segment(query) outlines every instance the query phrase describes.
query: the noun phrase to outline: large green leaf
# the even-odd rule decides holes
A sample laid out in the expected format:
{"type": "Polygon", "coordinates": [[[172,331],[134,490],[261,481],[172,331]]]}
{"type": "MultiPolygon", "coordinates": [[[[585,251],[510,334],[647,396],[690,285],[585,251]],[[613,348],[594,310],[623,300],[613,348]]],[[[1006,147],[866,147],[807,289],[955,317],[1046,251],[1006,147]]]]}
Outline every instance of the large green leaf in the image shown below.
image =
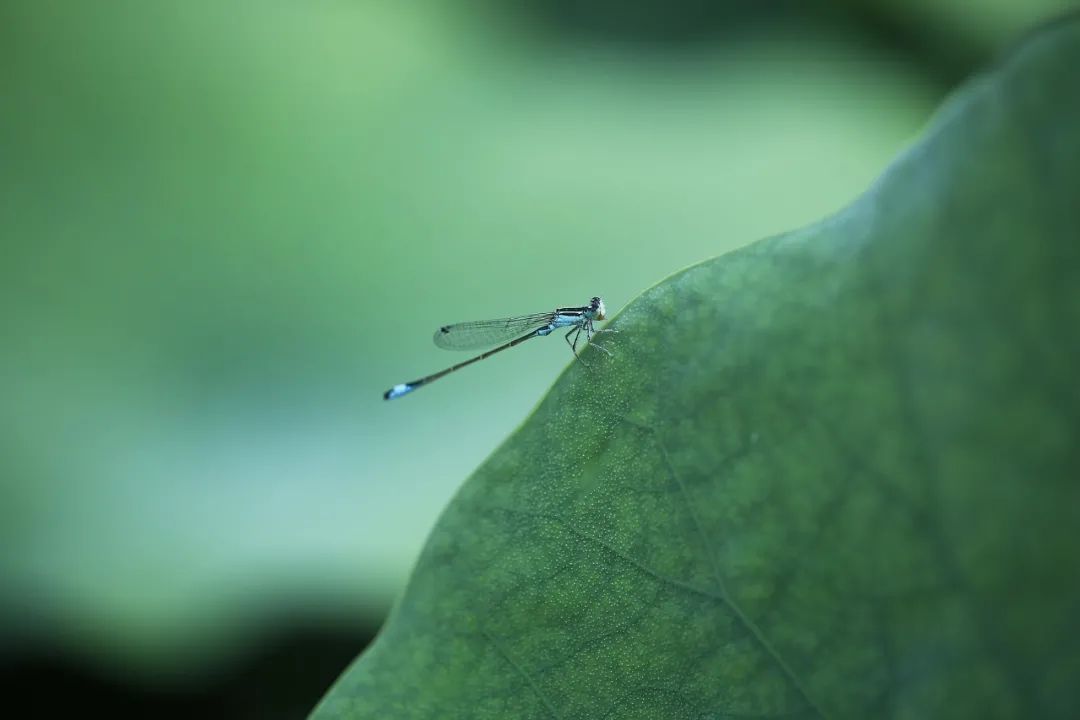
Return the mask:
{"type": "Polygon", "coordinates": [[[1080,21],[1075,17],[1039,32],[948,100],[923,138],[846,210],[810,228],[767,240],[677,273],[632,302],[599,339],[613,357],[591,347],[573,364],[525,424],[470,478],[437,523],[404,595],[375,644],[346,672],[314,713],[319,718],[480,718],[975,717],[1076,717],[1080,712],[1080,541],[1080,156],[1080,21]]]}

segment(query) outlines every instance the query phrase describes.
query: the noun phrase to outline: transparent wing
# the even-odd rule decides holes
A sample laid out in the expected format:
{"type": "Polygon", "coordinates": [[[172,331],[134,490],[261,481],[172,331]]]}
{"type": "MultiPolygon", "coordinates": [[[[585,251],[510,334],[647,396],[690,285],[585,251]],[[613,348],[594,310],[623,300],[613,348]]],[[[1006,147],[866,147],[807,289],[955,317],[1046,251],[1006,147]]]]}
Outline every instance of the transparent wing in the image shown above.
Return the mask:
{"type": "Polygon", "coordinates": [[[507,342],[551,323],[554,317],[554,312],[483,321],[465,322],[442,326],[435,332],[433,340],[438,347],[449,350],[476,350],[507,342]]]}

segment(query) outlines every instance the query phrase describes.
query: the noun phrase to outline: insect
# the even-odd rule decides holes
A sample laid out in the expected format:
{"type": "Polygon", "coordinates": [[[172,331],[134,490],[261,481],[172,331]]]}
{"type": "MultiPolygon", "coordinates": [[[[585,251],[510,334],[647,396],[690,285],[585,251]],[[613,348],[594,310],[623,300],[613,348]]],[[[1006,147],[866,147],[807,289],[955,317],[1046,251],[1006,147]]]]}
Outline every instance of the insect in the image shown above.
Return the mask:
{"type": "Polygon", "coordinates": [[[472,358],[417,380],[396,385],[384,392],[384,399],[389,400],[400,397],[455,371],[538,336],[546,336],[561,328],[569,328],[564,338],[577,357],[576,347],[581,333],[586,333],[586,340],[590,341],[595,333],[594,322],[604,320],[606,316],[605,304],[600,297],[593,297],[587,305],[576,307],[562,307],[549,312],[491,320],[465,322],[442,326],[435,332],[433,340],[438,347],[450,350],[473,350],[494,345],[498,345],[472,358]]]}

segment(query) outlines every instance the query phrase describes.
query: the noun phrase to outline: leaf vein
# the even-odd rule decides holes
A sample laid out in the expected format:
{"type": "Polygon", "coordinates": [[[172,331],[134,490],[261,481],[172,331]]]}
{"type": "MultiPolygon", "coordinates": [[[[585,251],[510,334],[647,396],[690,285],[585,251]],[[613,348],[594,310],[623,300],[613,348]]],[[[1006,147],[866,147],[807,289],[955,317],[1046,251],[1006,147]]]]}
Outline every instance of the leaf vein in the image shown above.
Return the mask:
{"type": "Polygon", "coordinates": [[[530,687],[534,694],[544,706],[552,718],[556,720],[561,720],[560,715],[548,699],[541,690],[530,674],[525,671],[505,650],[497,640],[485,629],[479,630],[483,636],[491,645],[495,650],[514,670],[518,674],[523,678],[530,687]]]}

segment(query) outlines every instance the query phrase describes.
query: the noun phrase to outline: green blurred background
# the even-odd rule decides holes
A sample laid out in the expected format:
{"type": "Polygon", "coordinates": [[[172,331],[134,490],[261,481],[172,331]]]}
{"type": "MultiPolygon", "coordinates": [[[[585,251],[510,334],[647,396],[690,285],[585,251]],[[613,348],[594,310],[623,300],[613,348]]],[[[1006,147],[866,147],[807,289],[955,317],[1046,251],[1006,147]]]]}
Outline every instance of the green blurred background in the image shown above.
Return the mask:
{"type": "Polygon", "coordinates": [[[229,2],[67,2],[7,0],[0,7],[0,428],[0,665],[8,682],[78,690],[85,706],[140,713],[294,717],[305,713],[380,625],[438,513],[471,470],[521,422],[570,358],[562,341],[534,343],[393,404],[382,401],[382,390],[462,358],[435,349],[430,333],[442,323],[541,310],[602,295],[613,313],[645,288],[685,265],[825,216],[851,200],[914,138],[945,93],[1023,31],[1073,3],[1056,0],[637,2],[623,0],[229,2]]]}

